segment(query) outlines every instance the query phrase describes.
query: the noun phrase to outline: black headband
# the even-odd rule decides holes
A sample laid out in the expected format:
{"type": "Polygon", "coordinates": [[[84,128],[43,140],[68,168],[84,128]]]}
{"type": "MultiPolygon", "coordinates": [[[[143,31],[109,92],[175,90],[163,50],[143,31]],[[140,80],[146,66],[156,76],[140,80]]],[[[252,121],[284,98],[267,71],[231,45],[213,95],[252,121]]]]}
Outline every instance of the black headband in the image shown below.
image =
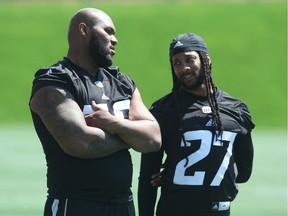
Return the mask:
{"type": "Polygon", "coordinates": [[[191,33],[184,33],[186,34],[181,34],[174,38],[170,45],[169,55],[171,59],[175,54],[182,52],[193,51],[203,51],[207,53],[208,53],[208,49],[203,39],[199,36],[195,34],[191,33]]]}

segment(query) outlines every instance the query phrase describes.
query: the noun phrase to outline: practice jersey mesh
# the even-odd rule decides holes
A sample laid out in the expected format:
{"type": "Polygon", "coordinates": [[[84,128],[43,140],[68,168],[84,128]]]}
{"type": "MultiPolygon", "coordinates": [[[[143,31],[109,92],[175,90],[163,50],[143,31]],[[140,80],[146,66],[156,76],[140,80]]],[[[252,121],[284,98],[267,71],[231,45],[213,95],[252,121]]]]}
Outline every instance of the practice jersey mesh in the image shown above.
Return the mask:
{"type": "MultiPolygon", "coordinates": [[[[132,163],[130,154],[128,150],[123,150],[106,157],[95,159],[80,159],[69,155],[64,152],[53,137],[49,132],[37,114],[31,111],[35,128],[40,139],[46,156],[47,168],[47,176],[48,196],[55,198],[76,198],[101,201],[106,202],[127,202],[132,200],[131,186],[132,178],[132,163]]],[[[97,104],[106,108],[111,114],[120,116],[128,119],[130,100],[136,87],[134,82],[130,78],[124,74],[119,72],[117,68],[99,69],[97,75],[93,76],[83,69],[75,65],[66,58],[65,58],[49,68],[44,68],[37,71],[33,82],[32,95],[39,89],[45,86],[54,86],[62,88],[68,91],[73,95],[81,110],[86,106],[90,106],[93,99],[97,104]]]]}
{"type": "Polygon", "coordinates": [[[139,195],[141,215],[152,215],[154,203],[148,202],[154,202],[152,197],[155,196],[155,188],[151,187],[150,181],[151,175],[156,173],[162,162],[163,150],[166,154],[165,167],[162,173],[161,197],[158,206],[158,210],[161,215],[190,215],[186,212],[197,210],[197,209],[210,211],[215,203],[225,201],[232,201],[235,197],[238,191],[236,183],[237,179],[241,182],[247,181],[250,176],[252,168],[253,152],[253,148],[250,133],[254,126],[247,108],[243,102],[230,96],[226,93],[218,89],[216,96],[220,110],[221,119],[224,129],[222,138],[222,142],[216,140],[213,129],[212,114],[206,97],[200,97],[184,92],[179,93],[177,103],[177,109],[175,99],[172,93],[164,97],[153,104],[150,110],[160,124],[162,135],[162,146],[161,151],[154,153],[142,154],[140,175],[139,180],[139,195]],[[239,167],[239,177],[235,176],[234,166],[235,161],[239,167]],[[180,108],[180,114],[176,112],[180,108]],[[145,200],[145,196],[150,197],[145,200]],[[182,128],[181,132],[178,128],[182,128]]]}

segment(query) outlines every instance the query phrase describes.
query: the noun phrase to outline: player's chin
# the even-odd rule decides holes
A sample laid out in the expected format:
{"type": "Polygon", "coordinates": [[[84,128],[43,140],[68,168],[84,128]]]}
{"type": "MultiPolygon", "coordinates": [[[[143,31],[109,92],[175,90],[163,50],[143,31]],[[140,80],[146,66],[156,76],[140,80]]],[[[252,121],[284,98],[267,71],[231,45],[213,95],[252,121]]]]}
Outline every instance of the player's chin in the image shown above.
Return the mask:
{"type": "Polygon", "coordinates": [[[107,54],[106,56],[105,54],[105,58],[104,56],[100,62],[101,67],[105,67],[103,68],[111,66],[113,63],[113,56],[112,58],[111,54],[107,54]]]}
{"type": "Polygon", "coordinates": [[[188,79],[185,79],[181,81],[182,86],[187,89],[194,89],[195,83],[196,83],[195,79],[190,79],[192,78],[188,79]]]}

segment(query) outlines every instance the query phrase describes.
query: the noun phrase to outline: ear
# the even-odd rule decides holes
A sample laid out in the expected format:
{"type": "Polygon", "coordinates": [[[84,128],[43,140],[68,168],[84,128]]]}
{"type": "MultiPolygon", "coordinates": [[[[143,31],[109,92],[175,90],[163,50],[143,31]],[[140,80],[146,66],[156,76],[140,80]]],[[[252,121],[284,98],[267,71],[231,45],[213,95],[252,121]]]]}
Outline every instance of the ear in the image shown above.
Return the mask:
{"type": "MultiPolygon", "coordinates": [[[[212,71],[212,62],[211,58],[209,54],[207,54],[207,58],[209,63],[210,69],[212,71]]],[[[212,73],[213,72],[211,72],[211,73],[212,73]]]]}
{"type": "Polygon", "coordinates": [[[87,37],[88,33],[88,28],[86,24],[82,22],[79,24],[79,31],[81,36],[83,37],[87,37]]]}
{"type": "Polygon", "coordinates": [[[210,66],[212,61],[211,60],[211,58],[209,54],[208,55],[207,53],[207,56],[208,60],[210,66]]]}

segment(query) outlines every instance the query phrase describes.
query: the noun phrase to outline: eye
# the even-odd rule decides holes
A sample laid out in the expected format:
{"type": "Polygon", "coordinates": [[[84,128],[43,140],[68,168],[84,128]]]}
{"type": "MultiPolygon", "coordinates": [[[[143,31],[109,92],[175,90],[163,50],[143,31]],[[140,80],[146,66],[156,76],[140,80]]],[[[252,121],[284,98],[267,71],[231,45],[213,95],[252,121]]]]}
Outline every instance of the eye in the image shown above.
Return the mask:
{"type": "Polygon", "coordinates": [[[108,35],[114,35],[115,33],[114,29],[110,28],[106,28],[105,30],[108,35]]]}
{"type": "Polygon", "coordinates": [[[187,56],[187,59],[186,57],[187,62],[194,62],[196,58],[196,56],[187,56]]]}
{"type": "Polygon", "coordinates": [[[180,62],[178,61],[173,61],[172,64],[174,66],[179,66],[180,64],[180,62]]]}

